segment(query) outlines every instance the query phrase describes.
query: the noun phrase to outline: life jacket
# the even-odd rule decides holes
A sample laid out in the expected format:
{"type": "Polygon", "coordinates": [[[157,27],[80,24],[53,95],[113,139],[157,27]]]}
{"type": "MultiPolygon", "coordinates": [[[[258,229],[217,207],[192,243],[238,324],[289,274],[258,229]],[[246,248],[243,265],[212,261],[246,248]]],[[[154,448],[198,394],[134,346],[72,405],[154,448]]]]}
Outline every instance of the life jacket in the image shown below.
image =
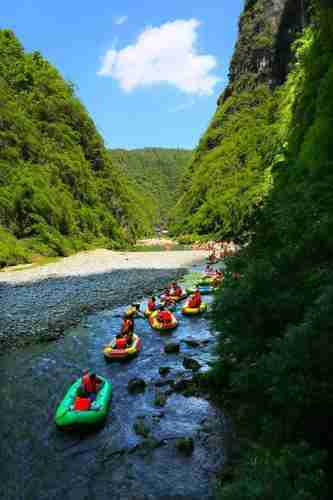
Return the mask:
{"type": "Polygon", "coordinates": [[[154,311],[156,308],[156,303],[154,302],[149,302],[148,305],[148,310],[150,311],[154,311]]]}
{"type": "Polygon", "coordinates": [[[170,312],[171,311],[160,311],[158,316],[160,320],[166,322],[170,322],[172,320],[172,316],[170,312]]]}
{"type": "Polygon", "coordinates": [[[199,295],[193,295],[190,299],[188,305],[191,308],[196,308],[200,307],[202,301],[201,300],[201,296],[199,295]]]}
{"type": "Polygon", "coordinates": [[[119,349],[124,349],[126,346],[126,338],[122,337],[123,338],[117,338],[116,341],[116,348],[119,349]]]}
{"type": "Polygon", "coordinates": [[[91,393],[97,392],[98,388],[98,384],[96,379],[96,381],[92,381],[90,376],[91,375],[87,374],[82,377],[82,382],[83,388],[86,392],[91,393]]]}
{"type": "Polygon", "coordinates": [[[178,287],[175,288],[175,294],[177,297],[181,297],[183,293],[182,288],[178,286],[178,287]]]}
{"type": "Polygon", "coordinates": [[[91,406],[91,402],[89,398],[81,397],[77,396],[74,403],[74,410],[80,411],[84,411],[89,410],[91,406]]]}

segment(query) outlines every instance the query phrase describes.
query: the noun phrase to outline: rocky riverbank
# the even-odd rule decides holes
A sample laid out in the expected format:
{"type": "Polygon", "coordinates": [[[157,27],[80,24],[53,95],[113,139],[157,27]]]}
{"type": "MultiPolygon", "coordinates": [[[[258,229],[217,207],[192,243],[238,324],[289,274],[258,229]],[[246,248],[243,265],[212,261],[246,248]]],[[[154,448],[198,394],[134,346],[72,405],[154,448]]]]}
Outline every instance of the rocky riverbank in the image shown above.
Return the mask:
{"type": "Polygon", "coordinates": [[[2,352],[6,349],[36,342],[53,340],[61,336],[65,328],[79,321],[84,314],[91,311],[129,303],[162,288],[169,281],[183,274],[189,266],[204,259],[208,253],[202,251],[166,252],[114,252],[106,250],[98,250],[78,254],[46,266],[18,271],[8,271],[0,273],[0,348],[2,352]]]}

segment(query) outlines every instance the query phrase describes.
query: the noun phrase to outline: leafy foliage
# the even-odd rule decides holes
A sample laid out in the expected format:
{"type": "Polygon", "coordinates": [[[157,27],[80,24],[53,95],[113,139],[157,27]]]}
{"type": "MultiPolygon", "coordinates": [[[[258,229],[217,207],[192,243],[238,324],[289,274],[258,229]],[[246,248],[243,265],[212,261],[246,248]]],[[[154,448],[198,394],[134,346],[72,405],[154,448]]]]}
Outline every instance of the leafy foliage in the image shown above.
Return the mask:
{"type": "Polygon", "coordinates": [[[146,209],[148,210],[154,223],[167,223],[172,209],[179,197],[180,191],[180,181],[192,156],[192,152],[187,150],[177,149],[147,148],[140,150],[112,150],[110,151],[113,162],[121,168],[123,172],[135,182],[136,187],[139,191],[140,195],[144,197],[146,209]]]}
{"type": "Polygon", "coordinates": [[[330,422],[333,416],[333,371],[332,367],[333,345],[331,341],[333,306],[332,242],[330,237],[333,221],[332,171],[333,59],[333,7],[321,7],[314,1],[315,18],[295,45],[296,61],[286,83],[275,95],[277,106],[273,125],[275,156],[271,164],[272,186],[265,205],[257,215],[256,224],[251,229],[253,236],[251,243],[240,256],[230,259],[228,267],[230,272],[215,304],[215,321],[220,332],[220,359],[210,376],[215,390],[228,396],[234,407],[242,428],[247,427],[252,438],[261,445],[242,457],[239,471],[231,485],[224,484],[220,499],[263,498],[278,500],[282,498],[328,500],[332,486],[329,474],[333,436],[330,422]],[[239,282],[232,279],[232,270],[240,271],[242,278],[239,282]]]}
{"type": "Polygon", "coordinates": [[[3,257],[8,254],[7,263],[17,254],[15,249],[20,247],[26,256],[32,251],[65,255],[72,251],[99,243],[115,246],[150,232],[151,223],[145,212],[143,199],[139,196],[131,182],[121,170],[113,165],[93,122],[74,93],[73,86],[63,80],[55,68],[45,61],[39,53],[26,54],[12,32],[8,30],[0,30],[0,224],[15,237],[4,239],[2,244],[7,246],[8,253],[2,252],[3,257]],[[9,241],[15,241],[14,247],[9,241]]]}

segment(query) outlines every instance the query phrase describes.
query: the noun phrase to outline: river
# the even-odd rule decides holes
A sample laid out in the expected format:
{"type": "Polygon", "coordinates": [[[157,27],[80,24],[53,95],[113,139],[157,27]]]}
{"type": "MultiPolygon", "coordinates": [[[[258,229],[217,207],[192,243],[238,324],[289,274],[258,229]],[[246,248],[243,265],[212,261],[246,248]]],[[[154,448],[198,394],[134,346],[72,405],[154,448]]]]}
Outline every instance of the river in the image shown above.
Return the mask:
{"type": "MultiPolygon", "coordinates": [[[[214,494],[214,476],[223,463],[225,457],[223,432],[225,421],[223,414],[208,401],[198,397],[188,397],[170,391],[165,405],[160,407],[155,404],[156,391],[163,392],[169,389],[168,382],[192,373],[182,366],[184,356],[196,359],[201,365],[201,372],[207,370],[214,356],[216,334],[206,316],[189,318],[182,317],[178,308],[176,315],[181,321],[174,333],[160,334],[151,329],[146,319],[136,319],[136,332],[142,337],[143,349],[137,357],[126,363],[107,363],[102,356],[102,348],[119,329],[123,307],[88,315],[78,326],[67,331],[64,337],[56,342],[32,346],[4,354],[0,359],[1,386],[0,391],[0,444],[1,472],[0,497],[9,500],[99,500],[212,499],[214,494]],[[113,382],[113,396],[110,410],[104,427],[96,432],[84,435],[63,432],[56,428],[53,421],[54,413],[69,384],[81,375],[83,368],[91,368],[113,382]],[[195,445],[193,455],[187,456],[176,450],[177,437],[192,437],[195,445]],[[133,377],[141,377],[148,383],[144,394],[131,395],[127,389],[127,384],[133,377]],[[163,345],[171,339],[180,342],[180,354],[165,354],[163,345]],[[138,436],[132,427],[140,419],[149,430],[149,438],[138,436]],[[184,341],[190,337],[201,342],[200,346],[191,347],[184,341]],[[170,373],[163,378],[159,373],[160,366],[170,367],[170,373]]],[[[204,300],[211,304],[212,297],[205,295],[204,300]]],[[[201,270],[200,265],[191,270],[201,270]]]]}

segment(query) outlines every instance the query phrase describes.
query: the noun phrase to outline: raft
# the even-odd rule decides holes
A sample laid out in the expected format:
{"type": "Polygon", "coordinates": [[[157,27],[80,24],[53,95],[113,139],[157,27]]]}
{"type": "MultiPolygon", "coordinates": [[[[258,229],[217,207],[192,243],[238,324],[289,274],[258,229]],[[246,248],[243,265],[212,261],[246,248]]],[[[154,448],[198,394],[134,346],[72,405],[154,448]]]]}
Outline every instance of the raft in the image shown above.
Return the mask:
{"type": "Polygon", "coordinates": [[[92,404],[91,409],[86,411],[79,411],[72,409],[77,392],[81,384],[82,378],[77,379],[70,387],[56,410],[55,419],[55,423],[59,428],[68,429],[88,429],[101,424],[105,419],[107,415],[112,392],[112,385],[110,381],[100,376],[98,377],[104,382],[97,394],[96,400],[92,404]]]}
{"type": "Polygon", "coordinates": [[[168,326],[162,326],[161,322],[159,321],[157,317],[158,311],[155,311],[150,315],[149,320],[150,326],[155,330],[162,332],[166,332],[172,330],[176,328],[178,324],[178,322],[175,316],[173,314],[173,319],[168,326]]]}
{"type": "Polygon", "coordinates": [[[140,337],[134,334],[133,335],[133,342],[131,346],[124,349],[115,348],[115,340],[108,345],[103,349],[103,353],[106,358],[112,360],[121,360],[129,358],[135,356],[139,351],[140,353],[142,343],[140,337]]]}
{"type": "Polygon", "coordinates": [[[185,315],[199,315],[201,314],[207,310],[207,304],[203,303],[202,303],[200,307],[196,308],[191,308],[186,305],[182,308],[182,314],[185,315]]]}
{"type": "Polygon", "coordinates": [[[214,292],[214,287],[206,285],[206,286],[191,287],[187,289],[188,294],[193,294],[196,290],[198,288],[201,294],[202,295],[206,295],[214,292]]]}

